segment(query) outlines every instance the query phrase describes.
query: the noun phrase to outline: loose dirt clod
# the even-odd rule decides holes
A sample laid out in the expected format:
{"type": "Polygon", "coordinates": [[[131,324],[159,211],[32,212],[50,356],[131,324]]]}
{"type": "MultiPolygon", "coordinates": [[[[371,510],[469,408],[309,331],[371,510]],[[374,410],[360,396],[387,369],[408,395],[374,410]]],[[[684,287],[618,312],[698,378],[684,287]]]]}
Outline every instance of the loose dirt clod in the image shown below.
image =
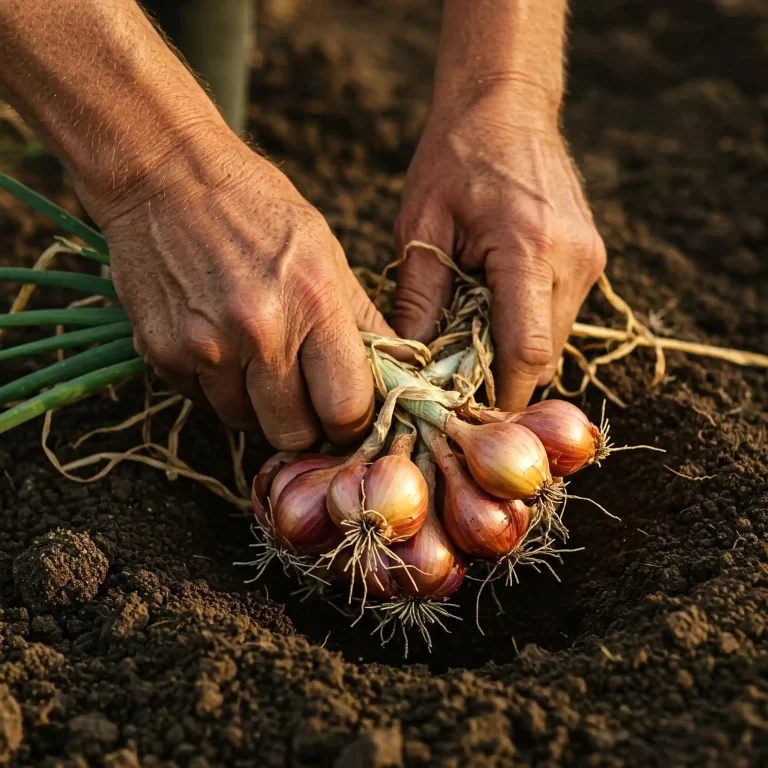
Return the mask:
{"type": "Polygon", "coordinates": [[[106,577],[109,563],[106,558],[86,533],[76,533],[67,530],[57,529],[39,538],[14,561],[13,570],[16,586],[25,605],[35,611],[43,611],[50,608],[85,602],[93,598],[106,577]]]}

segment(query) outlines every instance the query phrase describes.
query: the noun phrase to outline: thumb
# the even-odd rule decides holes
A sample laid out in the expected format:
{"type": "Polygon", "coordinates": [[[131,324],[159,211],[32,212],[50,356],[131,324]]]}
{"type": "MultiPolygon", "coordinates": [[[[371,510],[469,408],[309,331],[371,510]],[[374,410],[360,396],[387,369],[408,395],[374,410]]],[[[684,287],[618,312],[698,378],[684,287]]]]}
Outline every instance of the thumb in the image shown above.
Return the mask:
{"type": "Polygon", "coordinates": [[[348,299],[358,330],[388,337],[396,337],[396,333],[387,322],[371,300],[363,287],[355,276],[340,244],[336,240],[334,252],[337,270],[343,289],[348,299]]]}
{"type": "Polygon", "coordinates": [[[371,300],[363,287],[348,267],[344,271],[344,279],[347,285],[347,292],[350,297],[353,312],[359,330],[387,337],[396,337],[396,333],[387,322],[371,300]]]}
{"type": "MultiPolygon", "coordinates": [[[[453,274],[450,269],[439,262],[435,254],[426,249],[415,247],[409,250],[406,258],[399,268],[398,282],[392,319],[395,330],[403,337],[427,343],[435,338],[442,311],[450,302],[453,286],[453,274]]],[[[453,219],[446,211],[435,211],[428,215],[422,215],[418,222],[410,223],[403,214],[397,222],[395,239],[398,255],[402,257],[405,246],[411,241],[418,240],[439,248],[450,257],[453,253],[453,219]]]]}

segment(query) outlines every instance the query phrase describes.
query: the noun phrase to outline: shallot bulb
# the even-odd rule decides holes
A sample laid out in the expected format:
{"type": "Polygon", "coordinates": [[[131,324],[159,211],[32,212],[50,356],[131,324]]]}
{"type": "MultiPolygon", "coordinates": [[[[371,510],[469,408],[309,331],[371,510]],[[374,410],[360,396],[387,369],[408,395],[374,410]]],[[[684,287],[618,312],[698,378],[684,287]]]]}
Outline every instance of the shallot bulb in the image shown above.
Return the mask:
{"type": "Polygon", "coordinates": [[[432,646],[431,629],[436,625],[448,632],[445,621],[456,617],[450,610],[454,605],[445,601],[461,586],[466,570],[465,556],[451,541],[435,510],[435,462],[429,451],[422,451],[416,458],[415,462],[425,479],[429,492],[429,500],[427,517],[422,527],[412,538],[391,547],[396,560],[388,573],[399,590],[399,594],[378,606],[380,621],[378,630],[382,643],[387,644],[399,627],[405,644],[405,656],[408,654],[410,630],[416,628],[430,651],[432,646]]]}
{"type": "Polygon", "coordinates": [[[270,503],[274,506],[285,488],[295,479],[301,475],[312,471],[340,466],[345,459],[321,454],[311,454],[302,456],[296,460],[285,465],[276,473],[270,487],[269,493],[270,503]]]}
{"type": "Polygon", "coordinates": [[[407,458],[401,455],[386,455],[367,467],[363,465],[347,465],[335,475],[328,490],[328,510],[334,523],[343,531],[352,527],[364,525],[376,531],[379,538],[387,544],[408,539],[416,533],[424,522],[427,513],[428,493],[425,481],[417,467],[407,458]]]}
{"type": "Polygon", "coordinates": [[[511,416],[512,421],[527,428],[537,436],[546,450],[552,475],[562,477],[570,475],[595,462],[597,452],[603,440],[601,432],[578,407],[564,400],[546,400],[530,406],[522,411],[511,416]]]}
{"type": "Polygon", "coordinates": [[[326,496],[331,481],[339,468],[335,465],[329,467],[316,469],[300,474],[271,496],[274,532],[279,543],[300,555],[311,555],[324,554],[335,548],[342,539],[342,535],[329,516],[326,504],[326,496]]]}
{"type": "Polygon", "coordinates": [[[264,463],[258,473],[253,480],[251,488],[251,501],[254,514],[259,525],[264,531],[272,528],[269,520],[268,503],[269,493],[274,479],[281,469],[295,460],[298,454],[285,452],[278,452],[264,463]]]}
{"type": "Polygon", "coordinates": [[[435,510],[435,463],[430,453],[426,452],[417,456],[416,464],[425,480],[429,491],[428,511],[424,523],[417,533],[406,541],[393,545],[392,549],[401,565],[393,569],[392,575],[404,594],[413,597],[440,599],[446,598],[455,592],[461,584],[466,570],[466,562],[463,554],[450,539],[435,510]]]}
{"type": "Polygon", "coordinates": [[[349,584],[350,596],[356,594],[364,601],[370,596],[382,601],[389,601],[399,596],[400,592],[399,586],[393,577],[392,567],[394,563],[384,552],[370,563],[352,562],[353,554],[350,550],[342,550],[334,559],[330,567],[331,574],[341,581],[349,584]]]}
{"type": "MultiPolygon", "coordinates": [[[[262,576],[272,561],[276,559],[282,563],[284,568],[295,567],[302,571],[304,566],[297,554],[314,551],[316,547],[305,547],[303,538],[314,522],[314,531],[309,534],[309,540],[316,534],[315,543],[320,550],[325,548],[324,542],[328,539],[328,531],[323,531],[323,515],[327,526],[329,522],[324,506],[324,495],[319,506],[314,497],[304,509],[291,490],[284,501],[285,491],[293,481],[320,468],[326,469],[337,464],[342,460],[322,455],[309,455],[298,457],[294,454],[282,452],[275,455],[264,464],[252,483],[251,494],[252,507],[260,530],[257,540],[252,546],[259,550],[259,554],[252,560],[244,564],[256,567],[256,574],[251,581],[255,581],[262,576]],[[307,524],[296,532],[297,518],[307,524]],[[278,499],[282,505],[278,515],[276,507],[278,499]],[[300,516],[296,514],[297,508],[304,510],[300,516]]],[[[329,547],[336,541],[331,540],[329,547]]],[[[335,529],[329,532],[335,535],[335,529]]]]}
{"type": "Polygon", "coordinates": [[[508,422],[474,425],[462,421],[453,414],[446,420],[445,433],[461,446],[471,473],[476,482],[488,493],[499,498],[534,502],[548,496],[553,488],[553,482],[545,449],[538,437],[524,426],[508,422]]]}
{"type": "Polygon", "coordinates": [[[262,530],[272,530],[270,508],[287,484],[300,475],[316,469],[330,467],[340,464],[343,459],[320,454],[299,455],[295,453],[279,452],[266,461],[252,482],[251,493],[251,500],[254,514],[262,530]]]}
{"type": "Polygon", "coordinates": [[[390,547],[393,543],[409,539],[421,528],[427,515],[428,503],[428,490],[423,477],[416,466],[405,455],[386,455],[369,466],[350,463],[337,472],[328,489],[327,506],[330,517],[343,539],[336,548],[325,556],[332,561],[345,549],[351,552],[351,569],[360,568],[364,578],[382,562],[384,554],[398,563],[398,558],[390,547]]]}
{"type": "Polygon", "coordinates": [[[394,545],[392,549],[402,563],[399,567],[393,568],[392,575],[404,593],[410,596],[439,599],[447,597],[457,590],[463,579],[466,568],[465,558],[450,539],[443,525],[435,514],[429,514],[421,529],[412,537],[405,542],[394,545]]]}
{"type": "Polygon", "coordinates": [[[519,500],[506,500],[494,497],[482,489],[464,471],[442,435],[435,434],[430,444],[445,479],[445,495],[443,511],[444,524],[453,543],[467,554],[490,559],[501,557],[513,552],[525,536],[531,523],[531,509],[519,500]]]}

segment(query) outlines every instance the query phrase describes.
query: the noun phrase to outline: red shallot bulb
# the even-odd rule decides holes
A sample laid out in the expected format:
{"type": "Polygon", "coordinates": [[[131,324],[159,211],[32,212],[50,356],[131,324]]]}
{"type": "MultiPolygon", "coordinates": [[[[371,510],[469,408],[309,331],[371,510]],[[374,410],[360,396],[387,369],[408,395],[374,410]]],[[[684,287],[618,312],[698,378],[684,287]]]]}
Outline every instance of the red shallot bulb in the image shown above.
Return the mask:
{"type": "Polygon", "coordinates": [[[265,530],[271,530],[268,511],[268,503],[269,492],[275,477],[283,467],[295,460],[298,454],[285,452],[278,452],[265,462],[253,480],[251,490],[251,501],[255,517],[261,528],[265,530]]]}
{"type": "Polygon", "coordinates": [[[530,406],[517,414],[511,415],[511,420],[526,427],[538,437],[546,450],[552,475],[564,477],[572,474],[595,461],[596,452],[602,441],[601,432],[576,405],[563,400],[546,400],[530,406]]]}
{"type": "Polygon", "coordinates": [[[511,553],[526,534],[531,521],[531,510],[521,500],[506,500],[497,498],[484,491],[465,473],[442,435],[436,435],[430,444],[445,479],[445,496],[443,512],[443,520],[448,533],[454,544],[468,554],[484,558],[496,558],[511,553]]]}
{"type": "Polygon", "coordinates": [[[380,557],[374,557],[371,563],[351,563],[353,555],[350,549],[345,549],[340,551],[331,564],[330,571],[339,580],[349,585],[352,594],[364,599],[371,597],[384,601],[392,600],[400,594],[399,586],[393,577],[393,570],[389,567],[395,564],[385,553],[380,553],[380,557]]]}
{"type": "Polygon", "coordinates": [[[269,492],[270,501],[274,508],[283,490],[297,477],[311,471],[340,466],[345,459],[321,454],[304,455],[282,467],[274,477],[269,492]]]}
{"type": "Polygon", "coordinates": [[[414,535],[422,525],[427,515],[428,493],[426,484],[418,468],[407,457],[400,455],[386,455],[367,467],[363,465],[347,465],[338,472],[330,484],[328,495],[328,510],[333,521],[341,530],[347,532],[355,525],[374,529],[384,544],[405,540],[414,535]]]}
{"type": "Polygon", "coordinates": [[[445,433],[461,446],[471,473],[476,482],[488,493],[499,498],[534,502],[553,485],[545,448],[535,434],[522,425],[508,422],[474,425],[462,421],[453,414],[446,420],[445,433]]]}
{"type": "Polygon", "coordinates": [[[393,567],[392,576],[404,593],[412,597],[439,598],[447,597],[458,589],[463,579],[466,568],[465,558],[450,539],[444,527],[436,515],[430,514],[421,529],[407,541],[394,545],[392,549],[402,563],[393,567]]]}
{"type": "Polygon", "coordinates": [[[416,464],[424,477],[429,491],[428,513],[423,525],[416,534],[404,542],[393,545],[392,550],[397,557],[400,565],[392,570],[392,576],[406,596],[426,598],[445,598],[452,594],[461,585],[466,569],[466,562],[462,553],[451,541],[435,510],[435,462],[428,452],[417,456],[416,464]]]}
{"type": "Polygon", "coordinates": [[[326,500],[329,484],[338,470],[336,466],[308,471],[294,478],[276,495],[272,509],[275,533],[279,542],[300,555],[314,555],[327,553],[339,544],[343,536],[328,514],[326,500]]]}

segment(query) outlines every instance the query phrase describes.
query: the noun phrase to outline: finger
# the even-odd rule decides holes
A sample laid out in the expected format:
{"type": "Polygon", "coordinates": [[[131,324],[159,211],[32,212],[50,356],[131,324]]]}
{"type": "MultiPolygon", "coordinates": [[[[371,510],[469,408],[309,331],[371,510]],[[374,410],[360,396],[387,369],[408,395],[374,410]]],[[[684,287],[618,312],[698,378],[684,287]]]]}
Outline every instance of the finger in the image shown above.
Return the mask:
{"type": "Polygon", "coordinates": [[[208,403],[206,396],[196,376],[185,374],[155,365],[153,368],[155,375],[171,388],[175,392],[197,404],[203,405],[208,403]]]}
{"type": "Polygon", "coordinates": [[[541,386],[549,384],[554,376],[560,358],[571,331],[572,326],[577,316],[582,303],[585,296],[580,294],[574,296],[572,288],[560,282],[555,285],[552,295],[552,306],[553,310],[552,325],[552,346],[553,356],[549,363],[540,374],[537,384],[541,386]]]}
{"type": "Polygon", "coordinates": [[[552,327],[553,349],[553,358],[539,378],[539,385],[545,385],[552,380],[564,347],[571,333],[572,327],[591,288],[605,268],[606,262],[606,252],[604,243],[595,229],[590,227],[591,231],[585,238],[571,246],[569,266],[565,274],[559,276],[554,286],[552,303],[553,311],[552,327]]]}
{"type": "Polygon", "coordinates": [[[199,376],[199,383],[208,401],[214,409],[221,420],[229,428],[242,431],[251,431],[259,425],[245,385],[245,372],[238,366],[233,365],[226,368],[217,368],[213,370],[204,370],[199,376]]]}
{"type": "Polygon", "coordinates": [[[339,295],[335,305],[337,310],[314,325],[305,339],[299,354],[302,369],[312,403],[328,438],[331,442],[342,445],[357,441],[366,435],[374,414],[374,399],[373,382],[365,350],[352,313],[341,300],[343,296],[339,295]]]}
{"type": "Polygon", "coordinates": [[[138,332],[134,330],[133,339],[133,345],[136,352],[144,359],[145,363],[152,366],[154,374],[175,392],[192,401],[201,404],[207,402],[204,394],[196,376],[192,373],[183,372],[158,363],[154,361],[148,351],[148,347],[138,332]]]}
{"type": "Polygon", "coordinates": [[[246,384],[249,397],[266,438],[278,450],[304,450],[312,446],[320,437],[320,430],[308,396],[298,359],[294,358],[283,362],[254,359],[247,368],[246,384]]]}
{"type": "MultiPolygon", "coordinates": [[[[450,269],[439,262],[435,254],[428,250],[420,248],[411,248],[400,267],[392,321],[394,328],[402,337],[427,342],[434,339],[442,311],[451,301],[454,276],[450,269]]],[[[451,217],[446,211],[423,217],[415,226],[399,221],[396,230],[396,246],[398,254],[402,256],[404,247],[412,240],[419,240],[439,248],[450,258],[453,254],[454,227],[451,217]]]]}
{"type": "Polygon", "coordinates": [[[356,322],[358,329],[364,331],[387,337],[395,337],[396,333],[383,317],[349,267],[345,262],[340,268],[341,273],[356,322]]]}
{"type": "Polygon", "coordinates": [[[488,283],[493,293],[492,328],[496,350],[496,385],[499,407],[504,410],[515,411],[526,407],[542,371],[552,360],[552,300],[553,272],[548,262],[541,260],[528,263],[512,258],[508,254],[494,253],[489,255],[486,264],[488,283]]]}

